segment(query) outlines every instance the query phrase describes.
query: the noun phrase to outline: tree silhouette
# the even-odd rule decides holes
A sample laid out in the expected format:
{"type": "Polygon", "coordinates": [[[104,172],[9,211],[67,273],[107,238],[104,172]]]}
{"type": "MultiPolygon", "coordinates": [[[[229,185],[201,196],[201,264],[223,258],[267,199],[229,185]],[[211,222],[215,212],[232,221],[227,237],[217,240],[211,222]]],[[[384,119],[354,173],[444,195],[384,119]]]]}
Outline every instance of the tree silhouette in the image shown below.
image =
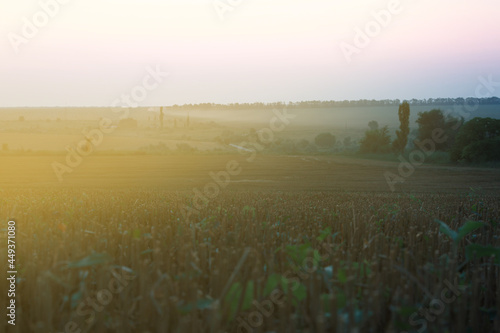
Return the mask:
{"type": "Polygon", "coordinates": [[[379,129],[379,125],[377,121],[373,120],[368,123],[368,127],[369,127],[371,131],[374,131],[379,129]]]}
{"type": "Polygon", "coordinates": [[[390,137],[388,133],[388,129],[387,126],[382,127],[382,128],[374,130],[369,130],[365,132],[365,136],[360,142],[361,146],[360,147],[360,153],[386,153],[390,152],[390,137]]]}
{"type": "Polygon", "coordinates": [[[331,148],[335,146],[336,141],[336,137],[330,133],[322,133],[318,135],[317,135],[315,139],[315,144],[320,147],[325,148],[331,148]]]}
{"type": "Polygon", "coordinates": [[[408,141],[409,128],[410,104],[405,100],[399,107],[398,114],[400,122],[400,129],[396,132],[397,138],[393,142],[393,148],[396,153],[402,154],[404,151],[408,141]]]}
{"type": "Polygon", "coordinates": [[[442,131],[446,134],[443,136],[447,139],[443,142],[435,142],[435,149],[439,151],[449,151],[453,145],[457,131],[463,123],[463,119],[456,118],[449,115],[446,117],[440,109],[432,109],[434,110],[418,113],[419,116],[416,122],[419,126],[418,133],[418,141],[430,140],[433,141],[433,134],[436,131],[442,131]]]}
{"type": "Polygon", "coordinates": [[[450,156],[451,160],[455,162],[463,159],[468,162],[500,161],[500,150],[497,148],[500,147],[500,120],[489,118],[482,118],[476,117],[464,124],[459,131],[450,156]]]}

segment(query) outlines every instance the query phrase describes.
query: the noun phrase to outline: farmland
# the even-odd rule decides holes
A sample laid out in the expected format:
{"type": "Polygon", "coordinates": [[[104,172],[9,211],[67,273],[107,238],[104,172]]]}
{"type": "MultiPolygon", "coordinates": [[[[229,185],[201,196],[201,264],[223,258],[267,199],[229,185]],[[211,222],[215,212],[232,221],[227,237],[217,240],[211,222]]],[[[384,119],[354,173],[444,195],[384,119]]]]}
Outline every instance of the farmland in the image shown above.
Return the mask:
{"type": "MultiPolygon", "coordinates": [[[[15,270],[15,327],[3,321],[1,331],[18,332],[446,332],[494,332],[500,329],[500,261],[500,170],[493,168],[424,163],[409,170],[393,159],[367,159],[338,144],[331,150],[287,150],[304,141],[306,148],[313,146],[314,137],[325,128],[304,117],[275,135],[274,142],[252,152],[240,146],[260,129],[269,126],[269,115],[253,118],[210,120],[191,113],[190,127],[175,120],[160,130],[152,120],[140,119],[138,129],[118,129],[103,136],[94,150],[69,158],[86,131],[98,127],[96,119],[30,120],[26,111],[27,120],[4,120],[0,140],[0,210],[3,221],[14,221],[16,226],[3,224],[0,231],[15,238],[15,257],[11,257],[9,238],[1,236],[0,255],[4,272],[15,270]],[[404,179],[391,187],[387,180],[387,172],[399,175],[406,169],[404,179]]],[[[353,141],[366,130],[360,125],[331,127],[337,137],[352,136],[353,141]]],[[[0,307],[7,309],[13,297],[0,296],[0,307]]],[[[13,288],[9,279],[0,281],[0,290],[13,288]]]]}
{"type": "MultiPolygon", "coordinates": [[[[465,332],[469,330],[491,332],[499,326],[498,311],[500,298],[498,257],[491,257],[487,249],[500,246],[498,189],[500,178],[498,170],[488,169],[422,166],[394,194],[389,191],[383,175],[386,170],[397,170],[397,163],[318,156],[257,156],[251,164],[242,155],[91,156],[60,184],[48,166],[58,156],[3,156],[0,205],[4,220],[15,219],[17,226],[17,321],[14,332],[251,332],[326,332],[337,331],[390,332],[415,331],[425,326],[429,332],[465,332]],[[225,170],[227,161],[238,161],[242,171],[195,213],[186,216],[185,211],[194,206],[195,191],[213,181],[209,173],[225,170]],[[471,231],[456,239],[442,232],[436,219],[456,230],[467,224],[471,231]]],[[[2,257],[7,257],[5,241],[2,237],[2,257]]]]}

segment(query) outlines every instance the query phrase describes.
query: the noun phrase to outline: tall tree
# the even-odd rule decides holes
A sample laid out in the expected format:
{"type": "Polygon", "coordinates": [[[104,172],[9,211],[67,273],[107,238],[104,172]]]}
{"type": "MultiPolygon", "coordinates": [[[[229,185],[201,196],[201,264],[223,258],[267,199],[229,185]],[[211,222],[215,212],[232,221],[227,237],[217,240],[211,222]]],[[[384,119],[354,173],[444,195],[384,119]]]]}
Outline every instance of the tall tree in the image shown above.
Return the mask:
{"type": "Polygon", "coordinates": [[[398,114],[400,122],[400,129],[396,132],[397,138],[393,142],[393,148],[396,153],[402,154],[404,151],[408,141],[409,128],[410,104],[405,100],[399,107],[398,114]]]}

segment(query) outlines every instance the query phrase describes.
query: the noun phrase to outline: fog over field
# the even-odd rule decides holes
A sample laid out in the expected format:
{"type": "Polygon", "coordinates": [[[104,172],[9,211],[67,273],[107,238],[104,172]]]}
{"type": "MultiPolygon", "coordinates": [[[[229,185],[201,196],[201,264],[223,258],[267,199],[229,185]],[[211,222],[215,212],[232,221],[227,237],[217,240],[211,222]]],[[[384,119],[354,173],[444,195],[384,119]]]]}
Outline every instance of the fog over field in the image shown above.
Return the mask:
{"type": "MultiPolygon", "coordinates": [[[[163,142],[174,150],[178,142],[188,142],[199,150],[232,149],[219,144],[216,139],[230,131],[245,135],[251,128],[256,130],[267,125],[274,116],[272,108],[264,109],[243,109],[203,110],[198,108],[166,109],[164,121],[166,131],[158,132],[160,107],[146,107],[148,108],[127,109],[130,118],[137,120],[137,127],[124,129],[107,135],[103,143],[95,150],[117,150],[134,151],[149,145],[163,142]],[[185,124],[187,117],[191,120],[189,128],[185,124]]],[[[52,151],[64,151],[66,146],[81,138],[81,130],[98,127],[100,118],[114,119],[116,126],[119,120],[112,108],[3,108],[0,114],[0,144],[7,144],[10,150],[52,151]]],[[[399,125],[396,106],[368,106],[363,107],[301,108],[286,109],[288,113],[294,116],[293,120],[287,127],[287,132],[280,133],[281,137],[298,141],[302,139],[312,140],[321,132],[328,131],[342,139],[349,136],[356,140],[361,139],[368,126],[368,121],[375,120],[382,126],[387,125],[393,134],[399,125]]],[[[436,109],[448,110],[453,114],[457,114],[451,105],[417,105],[411,107],[410,128],[416,130],[418,113],[436,109]]],[[[500,105],[481,105],[472,113],[473,117],[489,117],[500,120],[500,105]]]]}

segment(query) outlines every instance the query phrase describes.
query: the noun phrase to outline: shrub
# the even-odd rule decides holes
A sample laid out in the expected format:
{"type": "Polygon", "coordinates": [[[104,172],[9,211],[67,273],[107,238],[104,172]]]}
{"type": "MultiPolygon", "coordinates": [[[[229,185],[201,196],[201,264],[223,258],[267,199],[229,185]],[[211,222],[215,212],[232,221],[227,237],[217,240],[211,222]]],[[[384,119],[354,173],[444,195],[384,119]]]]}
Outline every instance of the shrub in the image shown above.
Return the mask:
{"type": "Polygon", "coordinates": [[[387,153],[391,151],[390,141],[390,137],[388,133],[388,129],[386,125],[380,129],[374,130],[369,130],[365,132],[365,137],[360,141],[361,145],[360,148],[360,152],[365,153],[387,153]]]}
{"type": "Polygon", "coordinates": [[[323,148],[331,148],[335,146],[336,141],[336,137],[330,133],[322,133],[315,137],[315,144],[320,147],[323,148]]]}
{"type": "Polygon", "coordinates": [[[435,143],[437,151],[449,151],[454,143],[457,129],[460,125],[460,120],[451,116],[445,117],[442,111],[438,109],[432,109],[434,110],[419,113],[419,117],[416,122],[419,126],[417,139],[420,141],[429,140],[433,141],[433,132],[437,129],[443,130],[447,139],[445,142],[435,143]]]}
{"type": "Polygon", "coordinates": [[[500,161],[500,120],[489,118],[482,118],[476,117],[464,124],[457,135],[456,141],[453,147],[451,155],[451,160],[454,161],[464,160],[468,162],[500,161]]]}

